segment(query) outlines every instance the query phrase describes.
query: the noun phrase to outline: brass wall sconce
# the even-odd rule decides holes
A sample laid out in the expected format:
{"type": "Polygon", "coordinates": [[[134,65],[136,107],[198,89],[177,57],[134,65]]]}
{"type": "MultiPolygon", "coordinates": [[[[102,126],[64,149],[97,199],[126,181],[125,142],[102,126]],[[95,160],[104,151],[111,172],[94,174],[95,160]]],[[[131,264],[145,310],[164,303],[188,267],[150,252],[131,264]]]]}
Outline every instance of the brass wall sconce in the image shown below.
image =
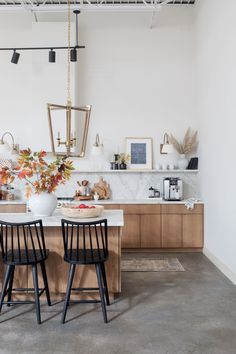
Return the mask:
{"type": "Polygon", "coordinates": [[[103,155],[104,150],[103,145],[100,141],[99,134],[96,134],[96,137],[94,145],[93,143],[91,154],[94,156],[99,156],[103,155]]]}
{"type": "MultiPolygon", "coordinates": [[[[85,155],[87,140],[88,130],[91,110],[91,106],[89,105],[82,107],[74,107],[69,104],[65,105],[51,104],[47,104],[48,116],[49,127],[51,142],[52,151],[54,155],[64,156],[79,157],[84,157],[85,155]],[[66,136],[63,141],[59,131],[56,139],[54,136],[52,114],[53,111],[58,111],[58,110],[66,112],[66,136]],[[73,134],[72,131],[72,112],[82,113],[82,120],[81,125],[77,127],[73,134]],[[58,147],[65,145],[65,152],[56,151],[55,146],[56,141],[58,147]],[[73,153],[72,149],[76,150],[73,153]]],[[[76,123],[76,116],[75,121],[76,123]]]]}
{"type": "Polygon", "coordinates": [[[163,144],[160,144],[160,154],[168,154],[173,153],[174,149],[172,144],[169,143],[169,137],[167,133],[164,134],[163,144]]]}
{"type": "Polygon", "coordinates": [[[8,154],[10,154],[9,153],[13,155],[18,154],[19,150],[19,145],[15,143],[13,135],[9,132],[5,132],[2,136],[0,140],[0,153],[1,155],[8,154]],[[8,135],[10,136],[12,141],[12,145],[10,146],[4,139],[6,135],[8,135]]]}

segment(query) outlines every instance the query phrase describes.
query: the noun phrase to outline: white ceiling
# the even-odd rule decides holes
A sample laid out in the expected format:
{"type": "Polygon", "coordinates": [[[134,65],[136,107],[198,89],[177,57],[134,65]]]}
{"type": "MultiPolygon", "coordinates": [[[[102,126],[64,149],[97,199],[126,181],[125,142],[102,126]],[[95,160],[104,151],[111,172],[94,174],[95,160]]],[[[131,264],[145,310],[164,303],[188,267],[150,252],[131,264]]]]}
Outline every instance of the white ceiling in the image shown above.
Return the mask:
{"type": "MultiPolygon", "coordinates": [[[[138,10],[142,11],[159,10],[165,5],[180,6],[193,5],[197,0],[75,0],[73,1],[71,0],[71,9],[81,9],[87,11],[118,11],[122,10],[129,11],[138,10]]],[[[64,12],[67,10],[68,2],[65,0],[0,0],[0,12],[15,12],[22,11],[45,12],[64,12]]]]}

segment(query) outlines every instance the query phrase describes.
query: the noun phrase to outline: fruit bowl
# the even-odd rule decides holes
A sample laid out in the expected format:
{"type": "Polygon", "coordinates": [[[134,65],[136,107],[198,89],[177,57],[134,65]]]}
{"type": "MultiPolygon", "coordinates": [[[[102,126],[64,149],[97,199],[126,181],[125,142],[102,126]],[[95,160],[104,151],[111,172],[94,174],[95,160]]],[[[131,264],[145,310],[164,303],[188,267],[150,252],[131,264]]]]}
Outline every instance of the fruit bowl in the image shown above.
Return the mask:
{"type": "Polygon", "coordinates": [[[69,204],[71,205],[66,205],[61,208],[62,214],[65,216],[72,218],[93,218],[101,216],[102,213],[104,209],[104,207],[100,205],[95,205],[77,204],[73,205],[69,204]]]}

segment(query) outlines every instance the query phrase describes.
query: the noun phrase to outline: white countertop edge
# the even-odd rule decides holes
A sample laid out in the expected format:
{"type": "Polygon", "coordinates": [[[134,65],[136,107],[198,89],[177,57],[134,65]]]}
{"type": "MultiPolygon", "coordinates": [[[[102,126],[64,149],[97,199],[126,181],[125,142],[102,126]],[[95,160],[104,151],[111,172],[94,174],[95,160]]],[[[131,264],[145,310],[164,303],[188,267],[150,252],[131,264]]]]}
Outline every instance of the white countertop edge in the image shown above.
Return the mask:
{"type": "Polygon", "coordinates": [[[124,226],[123,210],[106,210],[102,213],[101,217],[95,218],[88,218],[84,219],[76,218],[70,218],[63,216],[60,210],[56,210],[52,216],[46,217],[35,216],[31,213],[0,213],[0,220],[7,222],[17,223],[18,222],[28,222],[41,219],[44,227],[61,227],[61,219],[66,219],[71,221],[82,222],[88,222],[97,221],[103,219],[107,219],[109,227],[120,227],[124,226]]]}
{"type": "MultiPolygon", "coordinates": [[[[103,205],[122,204],[155,204],[182,204],[184,205],[188,199],[185,199],[181,201],[166,201],[162,199],[150,198],[143,198],[141,199],[114,199],[102,200],[94,201],[96,200],[82,201],[74,201],[71,203],[81,204],[79,203],[90,204],[99,204],[103,205]]],[[[12,201],[0,201],[0,205],[10,205],[8,204],[15,205],[23,205],[27,203],[26,201],[20,200],[16,200],[12,201]]],[[[195,204],[202,204],[204,203],[201,199],[196,198],[195,204]]]]}
{"type": "Polygon", "coordinates": [[[8,204],[15,205],[25,205],[26,203],[26,201],[21,199],[17,199],[13,200],[0,200],[0,205],[10,205],[8,204]]]}
{"type": "MultiPolygon", "coordinates": [[[[188,199],[185,199],[181,201],[166,201],[162,199],[148,198],[144,198],[146,199],[116,199],[100,200],[96,201],[92,200],[88,201],[74,201],[71,203],[81,204],[79,203],[90,204],[99,204],[103,205],[122,204],[154,204],[152,205],[161,204],[175,204],[184,205],[188,199]]],[[[196,198],[195,204],[202,204],[205,203],[201,200],[196,198]]]]}

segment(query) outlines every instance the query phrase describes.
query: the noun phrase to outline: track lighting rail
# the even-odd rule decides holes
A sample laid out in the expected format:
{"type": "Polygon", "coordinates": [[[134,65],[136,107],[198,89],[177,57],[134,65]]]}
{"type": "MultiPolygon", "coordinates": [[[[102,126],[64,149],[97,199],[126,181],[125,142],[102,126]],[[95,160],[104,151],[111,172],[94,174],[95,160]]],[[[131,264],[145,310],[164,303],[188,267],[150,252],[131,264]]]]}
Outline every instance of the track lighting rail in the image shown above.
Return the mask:
{"type": "MultiPolygon", "coordinates": [[[[54,49],[58,50],[63,49],[68,49],[68,47],[66,46],[60,47],[51,46],[47,47],[20,47],[11,47],[13,48],[8,47],[4,48],[0,48],[0,50],[4,51],[13,50],[13,51],[18,50],[50,50],[54,49]]],[[[76,46],[70,46],[69,49],[83,49],[86,47],[84,46],[74,45],[76,46]]]]}
{"type": "Polygon", "coordinates": [[[64,46],[56,46],[36,47],[4,47],[0,48],[0,51],[13,51],[13,53],[11,61],[13,64],[17,64],[19,60],[20,56],[20,53],[16,52],[19,51],[44,50],[49,50],[49,62],[51,63],[55,63],[56,61],[56,54],[55,50],[70,50],[70,61],[72,62],[76,62],[77,60],[77,49],[83,49],[86,47],[84,46],[80,46],[78,43],[78,16],[80,12],[80,10],[74,10],[73,13],[75,14],[76,18],[76,33],[75,31],[76,37],[76,41],[75,45],[71,46],[72,45],[64,46]]]}

